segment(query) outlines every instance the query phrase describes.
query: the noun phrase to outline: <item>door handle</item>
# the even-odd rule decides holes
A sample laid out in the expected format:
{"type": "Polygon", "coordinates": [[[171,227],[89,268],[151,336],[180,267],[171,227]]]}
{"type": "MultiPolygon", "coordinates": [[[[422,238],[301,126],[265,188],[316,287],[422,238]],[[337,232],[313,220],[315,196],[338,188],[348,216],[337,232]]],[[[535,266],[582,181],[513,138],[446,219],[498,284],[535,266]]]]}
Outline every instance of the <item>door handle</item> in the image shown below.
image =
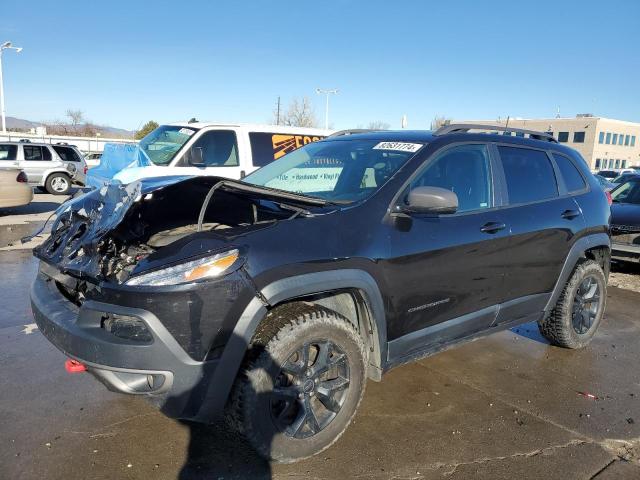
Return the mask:
{"type": "Polygon", "coordinates": [[[570,220],[579,216],[580,212],[578,210],[574,210],[568,209],[570,210],[565,210],[561,215],[562,218],[570,220]]]}
{"type": "Polygon", "coordinates": [[[482,231],[480,232],[492,234],[497,232],[506,228],[506,224],[498,222],[489,222],[482,226],[480,230],[482,231]]]}

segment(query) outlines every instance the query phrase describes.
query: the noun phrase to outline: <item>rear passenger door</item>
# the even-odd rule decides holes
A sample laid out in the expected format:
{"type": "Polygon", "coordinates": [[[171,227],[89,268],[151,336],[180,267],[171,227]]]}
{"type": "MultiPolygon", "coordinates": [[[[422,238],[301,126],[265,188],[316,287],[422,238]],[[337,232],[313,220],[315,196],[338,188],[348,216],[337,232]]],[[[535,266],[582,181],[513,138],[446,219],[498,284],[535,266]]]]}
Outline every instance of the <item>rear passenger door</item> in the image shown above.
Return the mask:
{"type": "Polygon", "coordinates": [[[505,278],[505,304],[501,307],[497,322],[502,323],[542,312],[555,285],[575,235],[584,227],[584,219],[578,205],[567,191],[559,170],[546,150],[511,145],[496,145],[502,171],[507,204],[503,209],[510,229],[510,238],[508,252],[508,265],[505,278]]]}
{"type": "Polygon", "coordinates": [[[49,169],[53,167],[53,157],[50,150],[45,146],[25,144],[21,144],[23,156],[19,163],[20,166],[24,171],[28,178],[29,183],[37,185],[44,181],[43,174],[49,169]]]}

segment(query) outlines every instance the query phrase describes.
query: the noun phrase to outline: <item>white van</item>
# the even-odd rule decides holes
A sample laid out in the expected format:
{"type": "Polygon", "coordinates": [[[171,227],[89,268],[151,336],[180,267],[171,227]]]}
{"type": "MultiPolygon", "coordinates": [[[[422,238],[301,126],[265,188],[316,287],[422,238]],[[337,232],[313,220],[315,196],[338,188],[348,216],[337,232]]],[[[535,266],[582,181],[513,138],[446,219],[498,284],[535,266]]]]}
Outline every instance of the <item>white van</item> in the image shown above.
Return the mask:
{"type": "MultiPolygon", "coordinates": [[[[178,123],[160,126],[141,140],[139,146],[144,165],[138,166],[141,162],[114,172],[111,178],[122,183],[128,183],[143,178],[178,175],[219,176],[234,179],[240,179],[260,167],[308,143],[320,140],[329,135],[333,131],[321,129],[264,125],[221,124],[198,122],[196,123],[178,123]]],[[[101,161],[105,164],[105,155],[101,161]]]]}

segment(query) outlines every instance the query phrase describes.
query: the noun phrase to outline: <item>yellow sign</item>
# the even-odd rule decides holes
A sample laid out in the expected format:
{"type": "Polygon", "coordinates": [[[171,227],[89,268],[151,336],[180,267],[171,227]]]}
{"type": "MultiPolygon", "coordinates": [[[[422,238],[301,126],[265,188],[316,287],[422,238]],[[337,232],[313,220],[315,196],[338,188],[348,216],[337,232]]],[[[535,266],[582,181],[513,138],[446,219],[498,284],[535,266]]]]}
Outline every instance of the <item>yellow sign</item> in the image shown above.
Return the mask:
{"type": "Polygon", "coordinates": [[[291,135],[275,134],[272,137],[272,142],[274,154],[274,161],[289,153],[309,143],[319,141],[325,137],[319,136],[291,135]]]}

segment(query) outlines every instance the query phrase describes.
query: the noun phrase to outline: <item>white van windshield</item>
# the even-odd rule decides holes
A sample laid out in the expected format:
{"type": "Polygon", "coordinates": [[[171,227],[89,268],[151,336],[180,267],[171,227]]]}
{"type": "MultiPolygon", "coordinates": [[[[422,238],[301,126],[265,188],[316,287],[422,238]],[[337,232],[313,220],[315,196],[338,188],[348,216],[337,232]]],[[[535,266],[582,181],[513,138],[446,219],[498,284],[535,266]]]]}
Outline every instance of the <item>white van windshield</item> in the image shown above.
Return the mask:
{"type": "Polygon", "coordinates": [[[243,179],[244,182],[320,198],[336,203],[350,203],[366,198],[376,191],[410,158],[424,145],[413,143],[351,139],[349,140],[326,140],[308,144],[261,168],[243,179]]]}
{"type": "Polygon", "coordinates": [[[154,130],[147,135],[140,141],[139,145],[150,161],[156,165],[165,166],[169,164],[173,159],[178,151],[198,129],[187,127],[163,125],[154,130]]]}

